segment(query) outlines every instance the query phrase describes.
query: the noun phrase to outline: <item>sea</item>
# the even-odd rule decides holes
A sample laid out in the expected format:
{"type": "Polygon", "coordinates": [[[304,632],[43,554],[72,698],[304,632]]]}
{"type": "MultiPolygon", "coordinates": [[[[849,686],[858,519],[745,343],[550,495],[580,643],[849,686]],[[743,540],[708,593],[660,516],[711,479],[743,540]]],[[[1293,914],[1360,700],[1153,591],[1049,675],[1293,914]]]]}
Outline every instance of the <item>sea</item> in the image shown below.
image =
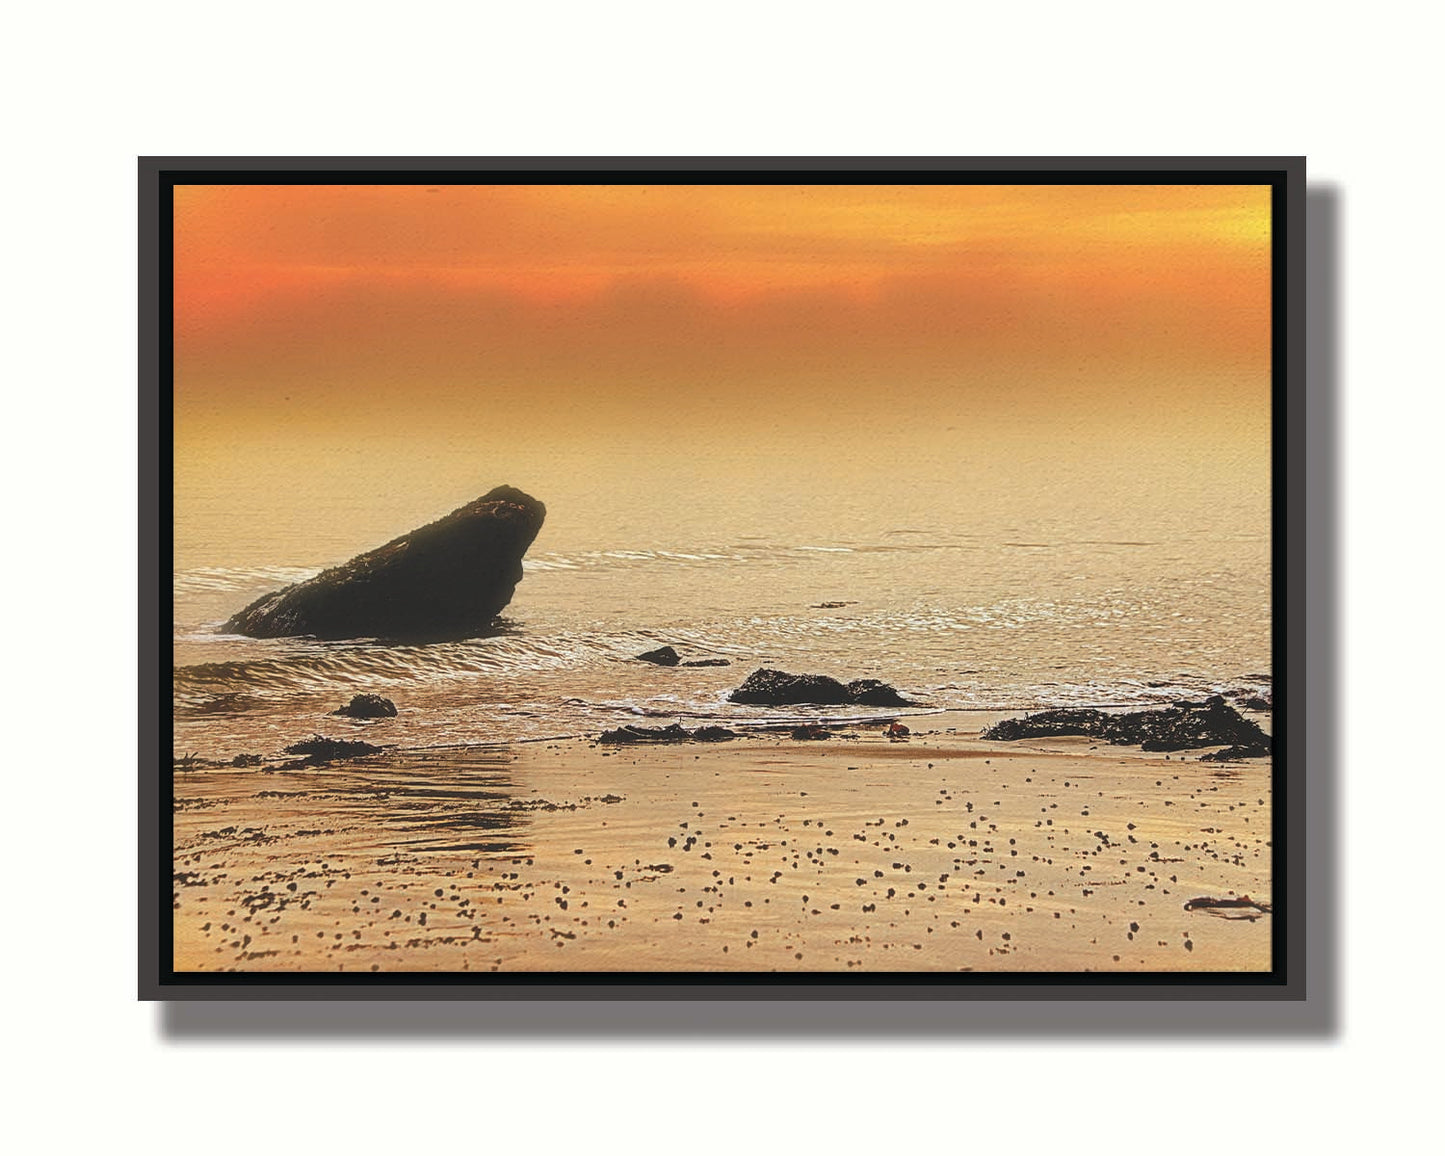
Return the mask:
{"type": "Polygon", "coordinates": [[[240,754],[276,755],[287,745],[318,734],[410,749],[590,736],[624,724],[770,726],[799,719],[877,716],[878,709],[741,707],[728,696],[756,668],[884,680],[919,705],[889,713],[905,716],[946,710],[1021,711],[1064,706],[1140,706],[1213,695],[1269,695],[1271,672],[1269,496],[1201,469],[1181,470],[1141,490],[1150,470],[1040,481],[1024,472],[969,491],[956,471],[921,469],[891,492],[876,481],[850,489],[845,470],[823,492],[793,501],[786,486],[740,487],[738,472],[703,470],[622,498],[597,486],[499,475],[387,493],[384,518],[364,516],[378,504],[338,486],[350,515],[308,520],[267,515],[235,529],[236,503],[223,473],[191,488],[177,507],[173,580],[173,740],[175,756],[229,760],[240,754]],[[294,583],[436,518],[500,483],[516,485],[547,503],[548,519],[524,562],[525,576],[495,628],[482,637],[429,645],[391,645],[379,640],[251,639],[224,632],[226,618],[264,593],[294,583]],[[393,700],[398,717],[360,722],[331,713],[363,692],[393,700]],[[665,644],[686,660],[725,660],[727,665],[658,667],[635,656],[665,644]]]}

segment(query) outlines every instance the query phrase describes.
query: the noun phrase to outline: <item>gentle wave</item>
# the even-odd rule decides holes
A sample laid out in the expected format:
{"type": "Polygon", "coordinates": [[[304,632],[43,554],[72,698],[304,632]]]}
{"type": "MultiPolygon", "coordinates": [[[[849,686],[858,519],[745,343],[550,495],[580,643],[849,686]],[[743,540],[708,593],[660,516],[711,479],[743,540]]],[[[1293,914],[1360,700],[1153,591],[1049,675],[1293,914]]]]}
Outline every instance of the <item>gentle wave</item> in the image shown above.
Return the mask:
{"type": "Polygon", "coordinates": [[[266,658],[242,659],[184,665],[173,671],[176,690],[223,687],[282,689],[320,689],[354,684],[395,685],[424,680],[461,679],[478,675],[548,670],[575,666],[617,655],[614,645],[582,639],[527,639],[503,636],[469,642],[407,647],[360,644],[337,646],[290,644],[300,652],[266,658]]]}
{"type": "Polygon", "coordinates": [[[230,690],[318,691],[356,686],[371,688],[464,680],[480,676],[531,674],[594,668],[634,659],[637,654],[667,643],[687,648],[689,658],[710,658],[742,653],[736,646],[719,645],[693,631],[600,633],[524,634],[514,627],[497,635],[459,642],[404,646],[365,642],[331,643],[302,639],[263,641],[215,635],[216,641],[274,653],[181,665],[173,670],[173,687],[178,694],[211,694],[230,690]]]}
{"type": "Polygon", "coordinates": [[[967,667],[969,654],[993,632],[1035,628],[1070,629],[1126,623],[1144,608],[1130,603],[1108,606],[1063,603],[1044,599],[1015,599],[984,606],[945,609],[923,606],[901,611],[850,605],[798,614],[720,618],[673,629],[584,632],[536,632],[505,622],[495,635],[458,642],[405,646],[363,641],[331,643],[307,639],[257,640],[197,632],[177,636],[192,658],[214,649],[225,658],[177,665],[173,677],[176,691],[324,689],[466,679],[472,677],[587,669],[626,660],[661,645],[675,646],[687,660],[723,658],[747,668],[784,662],[826,672],[842,663],[857,677],[885,676],[896,679],[949,665],[967,667]]]}
{"type": "MultiPolygon", "coordinates": [[[[766,564],[806,559],[807,555],[865,553],[871,554],[916,553],[983,548],[978,544],[947,541],[915,542],[910,541],[824,545],[781,546],[744,543],[729,547],[718,546],[533,553],[522,559],[525,572],[569,571],[602,568],[625,568],[639,564],[688,565],[715,565],[721,563],[766,564]]],[[[175,572],[172,585],[176,593],[198,593],[284,586],[312,578],[323,569],[322,565],[303,566],[199,567],[175,572]]],[[[888,531],[885,535],[899,534],[922,535],[924,531],[888,531]]]]}
{"type": "Polygon", "coordinates": [[[280,587],[306,580],[320,572],[318,567],[265,566],[232,568],[216,567],[201,567],[176,572],[173,577],[173,589],[177,595],[216,592],[239,591],[257,587],[280,587]]]}
{"type": "Polygon", "coordinates": [[[922,554],[935,552],[982,549],[977,543],[910,541],[829,545],[765,546],[744,544],[728,547],[584,551],[566,554],[546,552],[530,555],[523,560],[524,570],[532,572],[569,571],[592,569],[625,569],[643,565],[681,566],[754,565],[772,566],[804,561],[815,563],[822,560],[818,556],[861,554],[922,554]]]}
{"type": "MultiPolygon", "coordinates": [[[[592,570],[624,570],[649,566],[677,567],[774,566],[803,562],[813,564],[840,555],[919,555],[986,550],[987,544],[976,541],[923,541],[909,540],[820,545],[768,545],[745,543],[729,546],[533,553],[523,558],[523,572],[538,574],[592,570]]],[[[172,593],[177,597],[244,591],[259,592],[307,580],[320,572],[322,566],[256,566],[248,567],[199,567],[175,572],[172,593]]],[[[1054,547],[1071,543],[1023,543],[999,542],[995,546],[1032,545],[1054,547]]],[[[924,536],[925,531],[886,531],[884,537],[893,535],[924,536]]]]}
{"type": "Polygon", "coordinates": [[[799,528],[804,544],[779,546],[775,537],[682,541],[655,549],[540,551],[523,561],[528,576],[494,634],[460,642],[401,647],[371,641],[263,640],[221,634],[220,624],[257,595],[314,576],[318,566],[199,567],[174,575],[173,676],[177,745],[213,754],[276,750],[315,731],[355,728],[381,743],[409,745],[511,741],[561,734],[593,734],[638,719],[766,725],[834,715],[849,708],[758,708],[729,703],[726,696],[759,666],[849,679],[879,677],[928,709],[1011,711],[1063,706],[1146,705],[1233,691],[1268,691],[1267,640],[1255,626],[1268,594],[1227,552],[1203,551],[1201,566],[1182,566],[1173,557],[1183,538],[1153,543],[1095,531],[1093,544],[1041,526],[1018,524],[992,536],[906,527],[857,538],[824,526],[799,528]],[[379,693],[395,700],[398,717],[364,721],[330,717],[355,693],[379,693]],[[730,667],[663,668],[636,661],[637,654],[670,644],[687,660],[725,658],[730,667]]]}

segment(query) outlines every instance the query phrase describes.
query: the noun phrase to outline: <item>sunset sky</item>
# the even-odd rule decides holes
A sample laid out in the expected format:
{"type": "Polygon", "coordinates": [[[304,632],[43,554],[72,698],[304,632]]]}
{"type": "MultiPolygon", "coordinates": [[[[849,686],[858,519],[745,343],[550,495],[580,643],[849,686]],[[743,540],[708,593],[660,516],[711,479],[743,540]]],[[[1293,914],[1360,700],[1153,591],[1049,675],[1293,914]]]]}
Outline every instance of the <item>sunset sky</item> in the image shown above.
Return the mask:
{"type": "Polygon", "coordinates": [[[636,420],[660,403],[684,416],[713,389],[772,413],[790,394],[847,408],[859,397],[896,404],[1067,404],[1108,413],[1209,388],[1257,410],[1269,347],[1269,195],[1265,186],[401,186],[187,186],[176,189],[176,379],[178,414],[270,423],[288,406],[298,420],[375,420],[399,408],[441,420],[562,409],[604,426],[636,420]]]}
{"type": "Polygon", "coordinates": [[[566,478],[607,468],[675,478],[678,462],[772,446],[769,469],[896,470],[928,455],[944,463],[1044,445],[1085,443],[1163,494],[1179,488],[1146,463],[1198,458],[1221,488],[1267,480],[1270,376],[1270,199],[1268,186],[959,185],[875,186],[486,185],[188,186],[175,188],[175,419],[178,504],[205,488],[208,508],[247,511],[347,483],[374,492],[405,471],[414,490],[424,469],[447,478],[416,507],[437,513],[503,480],[566,489],[566,478]],[[286,493],[260,493],[265,462],[285,478],[286,493]]]}

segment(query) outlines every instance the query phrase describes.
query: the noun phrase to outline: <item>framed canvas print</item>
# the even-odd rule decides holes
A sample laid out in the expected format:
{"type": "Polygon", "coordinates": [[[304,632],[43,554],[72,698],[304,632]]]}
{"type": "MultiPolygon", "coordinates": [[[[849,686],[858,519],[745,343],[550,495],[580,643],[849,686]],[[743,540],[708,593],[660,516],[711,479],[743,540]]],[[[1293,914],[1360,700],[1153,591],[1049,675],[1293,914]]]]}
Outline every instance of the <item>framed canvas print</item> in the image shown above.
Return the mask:
{"type": "Polygon", "coordinates": [[[1297,583],[1304,167],[1300,159],[409,160],[149,158],[140,161],[141,385],[145,477],[141,841],[141,993],[145,998],[618,996],[1272,998],[1303,996],[1299,632],[1288,622],[1297,583]]]}

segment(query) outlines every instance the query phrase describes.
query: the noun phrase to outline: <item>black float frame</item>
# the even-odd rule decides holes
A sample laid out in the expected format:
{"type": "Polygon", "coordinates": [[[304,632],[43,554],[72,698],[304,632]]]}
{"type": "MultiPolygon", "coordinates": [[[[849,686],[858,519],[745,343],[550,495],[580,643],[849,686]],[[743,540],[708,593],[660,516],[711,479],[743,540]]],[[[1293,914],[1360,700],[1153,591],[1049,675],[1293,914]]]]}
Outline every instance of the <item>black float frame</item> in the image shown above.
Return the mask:
{"type": "MultiPolygon", "coordinates": [[[[1306,195],[1304,158],[282,158],[139,158],[139,551],[138,998],[145,1000],[1186,1000],[1305,1001],[1307,969],[1306,882],[1320,861],[1307,857],[1305,669],[1306,613],[1306,195]],[[1273,808],[1273,965],[1269,973],[748,973],[630,973],[488,974],[177,973],[171,968],[171,767],[160,740],[172,710],[159,659],[168,647],[167,587],[172,555],[170,410],[172,394],[172,189],[186,183],[491,183],[524,180],[533,182],[784,183],[929,183],[1268,184],[1272,190],[1272,567],[1274,713],[1273,808]]],[[[1330,317],[1312,308],[1312,324],[1330,317]]],[[[1333,335],[1317,335],[1328,352],[1333,335]]]]}

